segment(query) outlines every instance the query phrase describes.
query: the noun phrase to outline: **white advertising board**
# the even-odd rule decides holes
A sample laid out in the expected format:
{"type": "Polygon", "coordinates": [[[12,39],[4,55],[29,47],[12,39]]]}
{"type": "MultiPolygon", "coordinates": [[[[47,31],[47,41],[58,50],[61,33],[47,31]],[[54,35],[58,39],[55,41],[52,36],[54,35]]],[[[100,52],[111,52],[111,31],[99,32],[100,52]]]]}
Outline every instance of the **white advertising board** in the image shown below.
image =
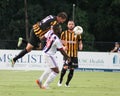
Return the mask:
{"type": "MultiPolygon", "coordinates": [[[[4,69],[19,70],[25,70],[23,69],[28,70],[44,70],[47,66],[43,63],[45,62],[44,60],[44,56],[42,52],[43,51],[36,51],[34,50],[24,56],[16,61],[15,66],[12,68],[11,66],[10,59],[14,57],[15,55],[19,55],[17,54],[22,50],[0,50],[0,69],[4,69]]],[[[61,69],[62,66],[63,64],[63,57],[60,52],[57,52],[55,57],[56,59],[56,61],[61,69]]]]}
{"type": "MultiPolygon", "coordinates": [[[[44,62],[45,62],[43,53],[41,53],[43,52],[38,50],[36,51],[34,50],[24,56],[16,61],[15,65],[12,69],[10,61],[11,57],[12,58],[20,52],[22,50],[0,50],[0,70],[5,70],[3,69],[8,70],[6,69],[13,70],[43,70],[47,67],[44,62]]],[[[102,52],[78,52],[78,65],[81,70],[81,68],[86,69],[109,69],[120,70],[120,53],[116,53],[102,52]]],[[[62,68],[63,62],[63,57],[60,52],[57,52],[55,56],[56,57],[56,61],[58,64],[60,69],[62,68]]]]}
{"type": "Polygon", "coordinates": [[[120,53],[116,53],[104,52],[80,52],[78,55],[79,64],[79,68],[95,68],[98,69],[96,68],[101,69],[120,69],[120,53]]]}

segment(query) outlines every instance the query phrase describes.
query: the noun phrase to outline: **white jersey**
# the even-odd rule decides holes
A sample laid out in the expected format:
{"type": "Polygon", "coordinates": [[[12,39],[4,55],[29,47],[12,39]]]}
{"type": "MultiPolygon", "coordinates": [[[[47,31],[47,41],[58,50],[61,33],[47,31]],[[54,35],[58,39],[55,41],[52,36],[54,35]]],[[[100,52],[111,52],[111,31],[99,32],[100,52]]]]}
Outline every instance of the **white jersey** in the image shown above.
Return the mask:
{"type": "Polygon", "coordinates": [[[48,31],[44,36],[48,39],[46,41],[46,45],[43,50],[44,52],[45,53],[46,53],[50,55],[54,55],[57,51],[57,49],[61,49],[63,46],[62,47],[62,42],[61,41],[57,35],[53,33],[53,30],[48,31]]]}
{"type": "Polygon", "coordinates": [[[117,52],[119,52],[120,54],[120,49],[119,47],[117,52]]]}

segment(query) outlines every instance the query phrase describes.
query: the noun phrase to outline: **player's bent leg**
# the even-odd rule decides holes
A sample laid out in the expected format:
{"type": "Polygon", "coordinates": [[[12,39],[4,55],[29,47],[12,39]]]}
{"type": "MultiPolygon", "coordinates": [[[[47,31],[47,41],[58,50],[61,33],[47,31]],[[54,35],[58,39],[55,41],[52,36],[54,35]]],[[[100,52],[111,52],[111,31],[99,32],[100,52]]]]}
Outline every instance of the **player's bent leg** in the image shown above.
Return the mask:
{"type": "Polygon", "coordinates": [[[51,69],[46,69],[42,75],[41,75],[39,79],[42,83],[43,80],[47,80],[46,79],[52,71],[51,69]]]}
{"type": "Polygon", "coordinates": [[[27,52],[30,52],[33,48],[34,46],[29,43],[28,43],[26,47],[27,52]]]}
{"type": "Polygon", "coordinates": [[[33,49],[33,46],[29,43],[28,42],[26,49],[22,50],[19,54],[12,59],[11,60],[12,67],[14,67],[16,60],[20,59],[18,58],[22,58],[22,57],[33,49]]]}
{"type": "Polygon", "coordinates": [[[46,88],[42,86],[42,81],[45,80],[46,80],[46,79],[52,71],[51,69],[46,69],[39,79],[37,80],[36,81],[36,82],[41,89],[45,89],[46,88]]]}
{"type": "Polygon", "coordinates": [[[58,67],[54,68],[50,68],[53,70],[48,77],[43,86],[44,88],[48,89],[50,84],[55,78],[58,74],[59,72],[58,67]]]}
{"type": "Polygon", "coordinates": [[[18,59],[23,57],[24,55],[28,53],[29,52],[25,49],[23,50],[16,56],[10,60],[12,65],[13,68],[15,64],[15,63],[18,59]]]}

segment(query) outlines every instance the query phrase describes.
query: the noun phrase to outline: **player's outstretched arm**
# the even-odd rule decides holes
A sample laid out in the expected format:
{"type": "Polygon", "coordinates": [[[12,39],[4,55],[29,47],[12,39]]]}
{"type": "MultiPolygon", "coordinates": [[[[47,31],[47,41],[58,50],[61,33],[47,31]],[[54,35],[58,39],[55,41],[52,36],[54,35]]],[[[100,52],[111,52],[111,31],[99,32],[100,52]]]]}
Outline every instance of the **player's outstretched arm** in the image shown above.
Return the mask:
{"type": "Polygon", "coordinates": [[[69,63],[71,61],[70,57],[67,55],[63,48],[59,49],[59,50],[64,57],[66,61],[67,60],[69,63]]]}

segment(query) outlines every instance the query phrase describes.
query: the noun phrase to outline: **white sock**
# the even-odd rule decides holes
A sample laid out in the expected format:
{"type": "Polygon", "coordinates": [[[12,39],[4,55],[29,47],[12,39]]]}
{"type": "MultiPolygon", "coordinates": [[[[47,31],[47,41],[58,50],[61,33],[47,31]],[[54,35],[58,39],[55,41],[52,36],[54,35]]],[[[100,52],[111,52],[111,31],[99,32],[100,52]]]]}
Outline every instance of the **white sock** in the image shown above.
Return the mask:
{"type": "Polygon", "coordinates": [[[59,73],[54,72],[53,70],[49,75],[47,79],[44,84],[45,87],[49,87],[49,85],[54,79],[57,75],[59,73]]]}
{"type": "Polygon", "coordinates": [[[44,79],[45,81],[47,77],[48,77],[52,70],[50,69],[46,69],[39,79],[41,83],[44,79]]]}

